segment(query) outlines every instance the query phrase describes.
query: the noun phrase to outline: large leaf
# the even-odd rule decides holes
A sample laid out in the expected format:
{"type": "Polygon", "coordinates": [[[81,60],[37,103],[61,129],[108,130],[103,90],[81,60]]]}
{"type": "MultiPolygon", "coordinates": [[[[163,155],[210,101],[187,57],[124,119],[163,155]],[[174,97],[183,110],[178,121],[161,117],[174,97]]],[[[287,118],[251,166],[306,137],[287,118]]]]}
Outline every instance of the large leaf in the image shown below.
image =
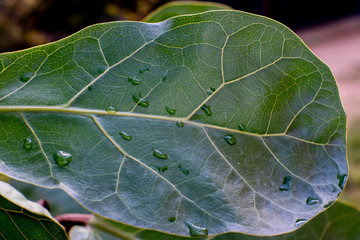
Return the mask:
{"type": "MultiPolygon", "coordinates": [[[[214,236],[203,237],[197,239],[206,240],[291,240],[301,240],[305,239],[312,240],[319,240],[323,239],[330,240],[354,240],[360,238],[360,232],[359,228],[360,222],[360,212],[356,209],[343,203],[337,202],[331,208],[315,217],[313,220],[305,224],[304,221],[298,223],[303,225],[297,230],[286,234],[269,237],[262,237],[245,235],[240,233],[227,233],[214,236]]],[[[188,240],[192,238],[166,234],[156,231],[139,229],[119,223],[114,222],[97,217],[93,217],[90,221],[90,227],[83,227],[77,226],[72,229],[70,233],[70,239],[78,240],[79,239],[89,240],[94,239],[99,240],[103,239],[110,240],[117,240],[121,239],[132,240],[152,240],[156,239],[167,240],[188,240]]]]}
{"type": "Polygon", "coordinates": [[[226,10],[173,18],[161,23],[117,22],[95,25],[58,42],[22,51],[0,55],[0,171],[8,176],[49,188],[60,187],[88,209],[107,218],[145,228],[153,228],[174,234],[189,235],[189,224],[207,228],[210,235],[231,231],[263,235],[276,234],[294,230],[297,219],[310,219],[327,207],[328,203],[335,200],[346,182],[347,168],[345,142],[345,116],[335,81],[328,67],[315,56],[291,30],[272,20],[243,12],[226,10]],[[72,154],[72,161],[66,165],[72,154]]]}
{"type": "Polygon", "coordinates": [[[211,10],[232,9],[229,6],[222,4],[210,2],[188,1],[177,1],[171,2],[163,5],[152,12],[142,20],[145,22],[151,22],[151,23],[163,21],[169,18],[176,16],[187,14],[192,14],[199,13],[211,10]]]}
{"type": "Polygon", "coordinates": [[[62,227],[56,220],[52,218],[48,211],[40,205],[28,200],[22,195],[8,184],[4,182],[0,181],[0,239],[14,239],[18,240],[23,239],[54,239],[58,240],[63,239],[68,239],[64,229],[62,227]]]}

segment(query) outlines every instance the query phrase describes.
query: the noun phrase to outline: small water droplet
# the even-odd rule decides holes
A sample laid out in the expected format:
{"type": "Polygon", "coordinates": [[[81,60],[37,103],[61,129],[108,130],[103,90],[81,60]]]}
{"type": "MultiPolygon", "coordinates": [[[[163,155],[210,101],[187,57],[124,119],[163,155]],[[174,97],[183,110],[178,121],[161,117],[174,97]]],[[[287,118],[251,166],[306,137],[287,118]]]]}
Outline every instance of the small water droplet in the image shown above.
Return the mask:
{"type": "Polygon", "coordinates": [[[224,139],[228,144],[232,145],[236,144],[236,138],[231,135],[226,135],[224,138],[224,139]]]}
{"type": "Polygon", "coordinates": [[[103,66],[105,67],[101,67],[97,69],[97,73],[100,74],[104,73],[107,68],[108,67],[103,66]]]}
{"type": "Polygon", "coordinates": [[[153,155],[158,158],[163,159],[167,159],[167,154],[164,153],[156,149],[153,149],[153,155]]]}
{"type": "Polygon", "coordinates": [[[290,185],[292,178],[291,176],[288,176],[284,177],[283,185],[278,189],[281,191],[289,191],[291,187],[290,185]]]}
{"type": "Polygon", "coordinates": [[[167,107],[165,107],[165,109],[170,115],[174,115],[176,113],[176,109],[167,107]]]}
{"type": "Polygon", "coordinates": [[[182,172],[184,175],[189,175],[189,170],[185,168],[180,164],[179,163],[178,167],[182,172]]]}
{"type": "Polygon", "coordinates": [[[111,113],[116,113],[117,111],[117,109],[113,107],[108,107],[104,110],[106,110],[106,112],[111,113]]]}
{"type": "Polygon", "coordinates": [[[66,166],[70,163],[72,159],[72,155],[69,153],[62,151],[56,151],[53,156],[54,159],[58,165],[62,167],[66,166]]]}
{"type": "Polygon", "coordinates": [[[335,201],[332,201],[328,202],[325,206],[324,204],[323,208],[327,208],[331,206],[334,202],[335,201]]]}
{"type": "Polygon", "coordinates": [[[157,168],[160,174],[161,173],[162,173],[166,171],[167,169],[168,171],[168,165],[163,165],[165,166],[155,166],[155,168],[157,168]]]}
{"type": "Polygon", "coordinates": [[[132,136],[131,136],[125,132],[124,131],[120,131],[119,133],[122,138],[129,141],[132,139],[132,136]]]}
{"type": "Polygon", "coordinates": [[[306,219],[298,219],[294,222],[296,223],[294,224],[296,228],[297,228],[304,224],[305,222],[306,224],[306,219]]]}
{"type": "Polygon", "coordinates": [[[339,179],[339,183],[338,185],[342,191],[344,189],[347,179],[347,174],[342,174],[344,175],[338,175],[337,178],[339,179]]]}
{"type": "Polygon", "coordinates": [[[184,127],[184,123],[180,121],[178,121],[177,120],[176,125],[181,128],[184,127]]]}
{"type": "Polygon", "coordinates": [[[167,81],[167,77],[165,75],[162,79],[162,81],[166,82],[167,81]]]}
{"type": "Polygon", "coordinates": [[[133,100],[139,105],[140,105],[140,106],[145,108],[149,106],[149,102],[143,99],[142,100],[142,96],[141,93],[136,94],[138,95],[133,94],[135,95],[132,95],[133,100]]]}
{"type": "Polygon", "coordinates": [[[238,127],[240,131],[244,131],[245,130],[245,126],[241,123],[240,124],[239,122],[238,127]]]}
{"type": "Polygon", "coordinates": [[[213,87],[209,87],[211,88],[206,89],[206,93],[209,95],[211,95],[217,90],[213,87]]]}
{"type": "Polygon", "coordinates": [[[190,236],[207,236],[208,234],[208,229],[203,227],[197,226],[189,222],[186,222],[186,225],[189,229],[190,236]]]}
{"type": "Polygon", "coordinates": [[[169,218],[168,221],[169,222],[173,223],[174,221],[175,223],[176,217],[173,216],[169,218]]]}
{"type": "Polygon", "coordinates": [[[24,146],[24,149],[28,151],[32,149],[33,145],[33,141],[29,138],[26,138],[24,141],[23,148],[24,146]]]}
{"type": "Polygon", "coordinates": [[[91,84],[88,88],[89,91],[92,91],[93,90],[93,86],[91,84]]]}
{"type": "Polygon", "coordinates": [[[212,116],[212,112],[210,108],[210,105],[203,104],[205,105],[201,106],[201,108],[207,116],[210,116],[208,117],[212,116]]]}
{"type": "Polygon", "coordinates": [[[142,83],[141,80],[137,79],[136,76],[130,76],[132,77],[128,77],[128,81],[130,82],[135,86],[136,85],[140,85],[142,83]]]}
{"type": "Polygon", "coordinates": [[[143,73],[148,71],[151,69],[148,67],[143,67],[145,68],[141,68],[139,71],[139,73],[143,73]]]}
{"type": "Polygon", "coordinates": [[[306,204],[309,205],[313,205],[318,203],[320,201],[318,199],[310,197],[308,197],[306,201],[306,204]]]}
{"type": "Polygon", "coordinates": [[[21,76],[20,76],[19,80],[22,82],[28,82],[31,78],[33,75],[32,73],[27,73],[25,74],[21,76]]]}

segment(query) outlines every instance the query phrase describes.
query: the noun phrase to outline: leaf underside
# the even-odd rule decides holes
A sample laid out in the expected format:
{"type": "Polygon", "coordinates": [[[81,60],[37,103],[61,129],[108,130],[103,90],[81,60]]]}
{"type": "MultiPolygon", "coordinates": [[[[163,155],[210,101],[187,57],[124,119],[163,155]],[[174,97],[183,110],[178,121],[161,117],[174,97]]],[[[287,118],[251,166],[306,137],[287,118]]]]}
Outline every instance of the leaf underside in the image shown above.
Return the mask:
{"type": "Polygon", "coordinates": [[[210,235],[229,231],[263,235],[277,234],[293,230],[298,219],[310,219],[327,207],[328,203],[335,200],[346,182],[347,170],[345,142],[346,119],[334,78],[327,66],[316,57],[290,29],[270,19],[238,11],[223,10],[172,18],[161,23],[117,22],[94,25],[58,42],[22,51],[0,55],[0,172],[13,178],[50,188],[58,187],[63,189],[90,211],[114,220],[145,228],[150,228],[181,235],[190,234],[186,222],[208,229],[210,235]],[[57,166],[53,156],[60,151],[65,156],[71,156],[71,162],[65,166],[57,166]],[[31,140],[31,147],[24,148],[27,139],[31,140]],[[132,138],[125,140],[124,133],[132,138]]]}

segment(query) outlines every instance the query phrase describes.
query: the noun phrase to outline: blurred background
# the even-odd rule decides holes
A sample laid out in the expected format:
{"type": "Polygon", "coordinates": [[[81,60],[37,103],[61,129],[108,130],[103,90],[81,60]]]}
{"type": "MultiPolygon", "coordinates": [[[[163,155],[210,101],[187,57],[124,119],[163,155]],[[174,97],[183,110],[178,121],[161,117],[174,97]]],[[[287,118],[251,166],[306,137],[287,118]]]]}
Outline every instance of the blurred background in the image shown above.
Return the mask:
{"type": "MultiPolygon", "coordinates": [[[[338,83],[340,93],[348,118],[348,156],[350,168],[349,181],[341,198],[356,205],[360,210],[360,61],[360,0],[335,1],[323,0],[240,0],[221,0],[212,2],[218,2],[228,5],[232,8],[262,15],[278,20],[292,29],[300,36],[313,52],[331,68],[338,83]]],[[[0,0],[0,53],[18,50],[54,41],[74,33],[83,28],[92,24],[110,21],[123,20],[140,20],[153,10],[170,1],[160,0],[16,0],[0,0]]]]}

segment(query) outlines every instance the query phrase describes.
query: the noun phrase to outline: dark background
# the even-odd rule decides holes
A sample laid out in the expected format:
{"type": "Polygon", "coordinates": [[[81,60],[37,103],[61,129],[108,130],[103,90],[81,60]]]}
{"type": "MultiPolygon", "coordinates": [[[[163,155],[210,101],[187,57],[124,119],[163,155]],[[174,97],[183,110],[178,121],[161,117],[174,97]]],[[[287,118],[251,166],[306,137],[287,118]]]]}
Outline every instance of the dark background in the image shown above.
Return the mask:
{"type": "MultiPolygon", "coordinates": [[[[164,0],[0,0],[0,52],[17,50],[57,40],[76,32],[81,29],[92,24],[109,21],[129,19],[127,20],[140,20],[150,12],[168,1],[164,0]]],[[[305,28],[313,25],[360,13],[360,0],[333,1],[331,0],[264,0],[219,0],[215,2],[220,2],[230,6],[235,9],[241,10],[270,17],[283,23],[294,30],[301,28],[305,28]]]]}

